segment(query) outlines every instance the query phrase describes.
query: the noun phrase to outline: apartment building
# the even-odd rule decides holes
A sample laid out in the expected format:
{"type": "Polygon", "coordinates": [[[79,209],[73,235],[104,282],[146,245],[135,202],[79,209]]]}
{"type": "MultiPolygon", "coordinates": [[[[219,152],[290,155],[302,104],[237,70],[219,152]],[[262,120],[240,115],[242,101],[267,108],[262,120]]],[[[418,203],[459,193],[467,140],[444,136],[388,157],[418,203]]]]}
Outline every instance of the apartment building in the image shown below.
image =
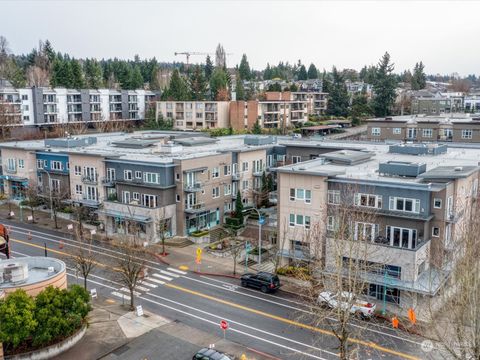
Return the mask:
{"type": "Polygon", "coordinates": [[[371,119],[367,120],[367,132],[366,139],[374,141],[383,141],[392,140],[422,142],[434,142],[438,141],[445,142],[474,143],[480,142],[480,115],[460,113],[462,114],[457,114],[438,116],[415,115],[411,116],[399,116],[371,119]]]}
{"type": "Polygon", "coordinates": [[[157,97],[156,93],[142,89],[136,90],[90,89],[40,88],[35,87],[16,89],[12,87],[6,82],[1,82],[0,87],[0,114],[11,116],[11,126],[35,126],[82,122],[92,122],[112,120],[139,120],[144,119],[147,108],[157,97]]]}
{"type": "Polygon", "coordinates": [[[160,114],[166,119],[173,119],[174,128],[180,130],[195,130],[215,128],[229,128],[229,101],[158,101],[156,104],[156,112],[157,120],[160,114]]]}
{"type": "Polygon", "coordinates": [[[234,209],[234,201],[240,188],[243,202],[246,206],[255,206],[263,172],[273,168],[276,162],[275,151],[283,152],[283,148],[277,145],[275,137],[233,137],[217,139],[185,133],[138,132],[131,134],[115,133],[41,140],[24,141],[1,144],[2,168],[1,183],[4,194],[10,199],[21,200],[25,198],[27,187],[35,186],[47,200],[51,189],[61,196],[64,203],[87,208],[90,214],[102,224],[102,228],[108,236],[158,242],[161,236],[188,235],[196,230],[211,229],[224,223],[224,214],[229,213],[234,209]]]}
{"type": "Polygon", "coordinates": [[[478,113],[480,113],[480,95],[474,94],[470,95],[465,96],[464,101],[464,108],[465,112],[478,113]]]}
{"type": "Polygon", "coordinates": [[[320,270],[327,274],[334,271],[340,255],[342,262],[349,262],[348,246],[335,246],[340,242],[368,240],[368,263],[378,265],[361,275],[366,284],[365,294],[373,299],[387,303],[389,308],[393,309],[414,307],[420,311],[424,310],[449,278],[452,264],[459,249],[454,249],[455,239],[460,236],[472,205],[478,197],[478,185],[480,170],[478,163],[479,149],[447,149],[446,145],[430,144],[425,152],[425,146],[414,144],[401,145],[356,144],[350,143],[351,150],[342,149],[342,144],[337,144],[337,150],[326,153],[315,159],[278,168],[278,232],[284,261],[297,263],[314,259],[323,259],[325,266],[320,270]],[[335,231],[338,226],[338,206],[350,206],[350,239],[340,239],[335,231]],[[345,253],[337,254],[339,248],[344,249],[345,253]]]}
{"type": "Polygon", "coordinates": [[[321,115],[325,113],[327,105],[327,94],[320,92],[286,92],[266,92],[264,100],[246,101],[232,101],[230,105],[230,123],[231,127],[237,130],[251,129],[257,120],[262,128],[284,128],[298,125],[308,121],[308,115],[314,114],[321,115]]]}

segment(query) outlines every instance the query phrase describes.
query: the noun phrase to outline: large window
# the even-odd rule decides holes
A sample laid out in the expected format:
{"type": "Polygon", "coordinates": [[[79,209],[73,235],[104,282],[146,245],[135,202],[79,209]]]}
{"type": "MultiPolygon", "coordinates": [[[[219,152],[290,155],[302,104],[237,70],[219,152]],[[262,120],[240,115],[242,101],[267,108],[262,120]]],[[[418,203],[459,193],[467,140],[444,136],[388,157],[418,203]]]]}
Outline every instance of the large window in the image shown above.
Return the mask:
{"type": "Polygon", "coordinates": [[[131,170],[124,170],[124,180],[129,181],[133,180],[133,174],[131,170]]]}
{"type": "Polygon", "coordinates": [[[355,195],[354,202],[356,206],[368,207],[375,208],[382,208],[382,196],[369,194],[356,193],[355,195]]]}
{"type": "Polygon", "coordinates": [[[420,200],[418,199],[407,198],[395,197],[390,197],[389,200],[389,209],[394,211],[398,211],[416,213],[420,213],[420,200]]]}
{"type": "Polygon", "coordinates": [[[306,203],[311,203],[311,190],[303,189],[299,188],[295,189],[296,188],[291,188],[290,191],[290,199],[291,201],[300,200],[305,202],[306,203]]]}
{"type": "Polygon", "coordinates": [[[148,183],[157,184],[159,183],[159,177],[157,173],[154,173],[146,172],[144,173],[143,174],[144,182],[148,183]]]}
{"type": "Polygon", "coordinates": [[[378,225],[376,224],[359,222],[355,222],[354,229],[354,240],[365,240],[372,241],[377,237],[378,233],[378,225]]]}
{"type": "Polygon", "coordinates": [[[381,132],[381,129],[377,127],[373,128],[372,127],[371,132],[372,136],[380,136],[381,132]]]}
{"type": "Polygon", "coordinates": [[[218,167],[214,167],[212,170],[212,178],[218,178],[220,175],[219,169],[218,167]]]}
{"type": "Polygon", "coordinates": [[[327,196],[327,200],[329,204],[340,204],[340,191],[336,190],[328,190],[327,196]]]}
{"type": "Polygon", "coordinates": [[[7,161],[7,169],[10,171],[16,171],[16,159],[9,158],[7,161]]]}
{"type": "Polygon", "coordinates": [[[462,136],[461,134],[462,139],[472,139],[473,135],[473,133],[472,129],[463,129],[462,132],[462,136]]]}
{"type": "Polygon", "coordinates": [[[306,216],[297,214],[290,214],[289,217],[289,226],[291,227],[298,226],[302,226],[306,228],[307,229],[309,229],[311,225],[311,220],[310,216],[306,216]]]}
{"type": "Polygon", "coordinates": [[[387,242],[390,246],[403,248],[410,249],[415,249],[417,244],[417,230],[415,229],[395,227],[396,226],[386,226],[386,236],[387,242]]]}
{"type": "Polygon", "coordinates": [[[142,205],[146,207],[153,208],[155,208],[157,205],[157,198],[155,195],[143,194],[142,195],[142,205]]]}
{"type": "Polygon", "coordinates": [[[59,161],[51,161],[51,170],[56,170],[60,171],[63,170],[63,167],[61,162],[59,161]]]}
{"type": "Polygon", "coordinates": [[[422,130],[422,136],[425,138],[432,138],[433,134],[433,130],[431,128],[427,128],[422,130]]]}

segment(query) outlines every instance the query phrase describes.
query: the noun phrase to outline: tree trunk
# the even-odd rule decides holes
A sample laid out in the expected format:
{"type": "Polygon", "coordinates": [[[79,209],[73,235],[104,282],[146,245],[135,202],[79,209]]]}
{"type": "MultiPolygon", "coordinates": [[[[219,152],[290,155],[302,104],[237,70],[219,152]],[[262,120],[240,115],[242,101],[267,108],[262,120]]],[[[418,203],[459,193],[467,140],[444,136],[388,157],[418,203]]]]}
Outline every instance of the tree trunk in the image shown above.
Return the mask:
{"type": "Polygon", "coordinates": [[[32,205],[31,209],[32,223],[35,223],[34,213],[34,209],[32,205]]]}
{"type": "Polygon", "coordinates": [[[84,289],[87,290],[87,276],[88,275],[84,274],[84,289]]]}
{"type": "Polygon", "coordinates": [[[166,255],[165,248],[165,240],[166,239],[162,238],[162,253],[164,257],[166,255]]]}
{"type": "Polygon", "coordinates": [[[60,228],[58,226],[57,218],[57,214],[56,210],[52,209],[54,217],[54,223],[55,229],[56,229],[60,228]]]}
{"type": "Polygon", "coordinates": [[[133,287],[130,287],[130,311],[134,311],[135,307],[134,306],[134,291],[133,287]]]}
{"type": "Polygon", "coordinates": [[[234,262],[233,275],[236,275],[236,271],[237,261],[236,262],[237,258],[238,257],[234,257],[234,262]]]}

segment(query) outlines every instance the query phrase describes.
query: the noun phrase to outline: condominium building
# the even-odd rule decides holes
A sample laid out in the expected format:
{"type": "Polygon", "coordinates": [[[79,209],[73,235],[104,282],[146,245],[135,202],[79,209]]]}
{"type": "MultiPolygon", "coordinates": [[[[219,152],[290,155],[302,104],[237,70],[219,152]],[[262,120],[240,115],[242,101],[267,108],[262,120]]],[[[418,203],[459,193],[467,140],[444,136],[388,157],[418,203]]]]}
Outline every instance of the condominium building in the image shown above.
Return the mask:
{"type": "Polygon", "coordinates": [[[382,145],[349,143],[350,150],[344,149],[342,144],[337,143],[319,145],[337,147],[336,151],[325,153],[315,159],[277,168],[278,192],[278,242],[282,248],[283,262],[300,263],[322,258],[325,266],[319,271],[330,274],[338,264],[339,258],[343,263],[349,262],[348,241],[368,241],[367,259],[354,259],[372,264],[372,269],[360,275],[366,283],[365,292],[367,296],[386,303],[394,309],[411,307],[424,310],[449,278],[451,267],[460,251],[456,239],[461,236],[473,204],[477,201],[480,170],[478,163],[480,149],[462,149],[432,144],[427,147],[415,144],[382,145]],[[349,207],[350,235],[348,239],[338,238],[339,206],[349,207]],[[341,246],[337,246],[339,242],[346,242],[341,246]],[[345,252],[339,254],[338,249],[345,252]]]}
{"type": "Polygon", "coordinates": [[[229,128],[229,101],[158,101],[156,104],[156,112],[157,120],[160,115],[165,119],[169,119],[173,120],[173,125],[175,129],[182,130],[195,130],[215,128],[229,128]]]}
{"type": "Polygon", "coordinates": [[[16,89],[3,82],[0,86],[0,117],[10,116],[11,120],[4,119],[2,122],[12,126],[37,126],[84,122],[93,122],[113,120],[139,120],[144,119],[146,110],[158,95],[153,92],[141,89],[137,90],[89,89],[41,88],[36,87],[16,89]]]}
{"type": "Polygon", "coordinates": [[[445,142],[475,143],[480,142],[480,115],[462,113],[440,116],[427,116],[423,115],[403,116],[398,116],[382,118],[376,118],[367,120],[367,140],[378,141],[394,140],[420,142],[434,142],[438,141],[445,142]]]}

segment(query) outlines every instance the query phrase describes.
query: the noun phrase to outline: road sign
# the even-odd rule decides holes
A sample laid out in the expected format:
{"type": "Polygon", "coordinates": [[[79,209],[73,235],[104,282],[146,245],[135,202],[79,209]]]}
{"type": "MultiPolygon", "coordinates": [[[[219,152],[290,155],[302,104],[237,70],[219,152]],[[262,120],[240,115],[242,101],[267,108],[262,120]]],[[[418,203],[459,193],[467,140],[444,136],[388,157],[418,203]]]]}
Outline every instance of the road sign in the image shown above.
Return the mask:
{"type": "Polygon", "coordinates": [[[67,227],[68,230],[73,230],[73,224],[68,224],[67,227]]]}
{"type": "Polygon", "coordinates": [[[221,329],[225,331],[226,330],[228,329],[229,325],[227,321],[223,320],[221,320],[220,325],[221,329]]]}
{"type": "Polygon", "coordinates": [[[259,217],[258,221],[259,225],[263,225],[265,222],[265,217],[259,217]]]}
{"type": "Polygon", "coordinates": [[[144,315],[143,309],[141,305],[137,305],[139,306],[136,306],[136,315],[139,317],[144,315]]]}
{"type": "Polygon", "coordinates": [[[33,221],[33,215],[32,217],[31,215],[27,217],[28,222],[29,221],[33,221]]]}
{"type": "Polygon", "coordinates": [[[94,288],[90,290],[90,294],[92,298],[93,300],[93,298],[97,298],[97,292],[95,288],[94,288]]]}
{"type": "Polygon", "coordinates": [[[198,257],[201,256],[202,252],[202,249],[201,248],[197,248],[196,251],[196,253],[198,257]]]}
{"type": "Polygon", "coordinates": [[[96,230],[95,229],[91,229],[90,232],[91,235],[95,235],[96,234],[96,230]]]}

